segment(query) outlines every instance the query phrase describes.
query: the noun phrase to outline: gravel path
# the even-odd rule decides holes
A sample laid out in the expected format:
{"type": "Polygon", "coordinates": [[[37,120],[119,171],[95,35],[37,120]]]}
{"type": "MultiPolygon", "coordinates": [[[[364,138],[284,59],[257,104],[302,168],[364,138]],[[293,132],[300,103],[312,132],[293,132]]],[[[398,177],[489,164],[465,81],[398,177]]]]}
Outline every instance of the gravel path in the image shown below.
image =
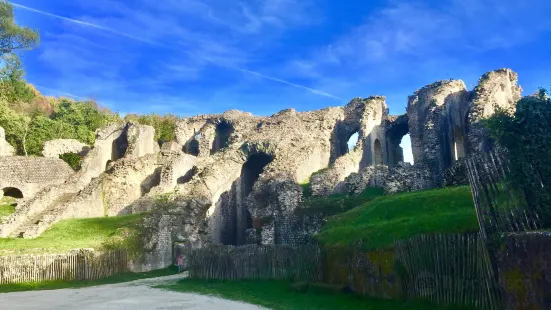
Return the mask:
{"type": "Polygon", "coordinates": [[[81,310],[96,309],[109,310],[113,309],[122,310],[177,309],[202,309],[209,310],[213,309],[232,310],[258,310],[263,308],[239,302],[225,300],[209,296],[175,292],[152,288],[151,286],[168,283],[181,279],[182,275],[175,275],[163,277],[139,280],[131,282],[75,289],[67,289],[8,293],[0,294],[0,309],[13,310],[41,310],[76,309],[81,310]]]}

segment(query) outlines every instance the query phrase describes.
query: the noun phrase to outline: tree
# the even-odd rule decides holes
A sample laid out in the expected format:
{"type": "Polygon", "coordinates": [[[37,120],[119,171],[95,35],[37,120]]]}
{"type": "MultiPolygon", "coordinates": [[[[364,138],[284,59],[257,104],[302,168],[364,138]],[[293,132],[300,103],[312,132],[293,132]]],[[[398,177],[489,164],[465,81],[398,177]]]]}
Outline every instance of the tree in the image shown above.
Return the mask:
{"type": "Polygon", "coordinates": [[[14,18],[14,9],[12,4],[6,0],[0,0],[0,55],[13,52],[22,49],[31,49],[35,47],[39,44],[39,35],[38,31],[27,27],[21,27],[16,24],[14,18]]]}
{"type": "Polygon", "coordinates": [[[15,109],[21,103],[27,103],[32,101],[36,96],[34,89],[29,86],[24,79],[25,74],[20,60],[18,56],[10,53],[0,56],[0,59],[3,66],[0,70],[0,96],[6,99],[15,109]]]}

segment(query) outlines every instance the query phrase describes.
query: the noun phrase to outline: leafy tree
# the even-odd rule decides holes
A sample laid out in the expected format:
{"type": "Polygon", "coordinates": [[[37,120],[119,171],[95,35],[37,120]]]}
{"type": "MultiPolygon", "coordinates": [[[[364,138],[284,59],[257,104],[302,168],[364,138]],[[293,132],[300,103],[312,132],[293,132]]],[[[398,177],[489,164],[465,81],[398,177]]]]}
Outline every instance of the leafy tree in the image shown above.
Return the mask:
{"type": "Polygon", "coordinates": [[[35,47],[39,44],[39,36],[38,31],[27,27],[20,27],[15,23],[13,6],[8,0],[0,0],[0,55],[13,52],[17,50],[26,49],[31,49],[35,47]]]}
{"type": "Polygon", "coordinates": [[[5,54],[1,56],[1,61],[3,66],[0,70],[0,96],[8,101],[12,107],[17,108],[20,102],[32,102],[36,96],[35,90],[28,85],[24,79],[24,72],[19,57],[14,54],[5,54]]]}

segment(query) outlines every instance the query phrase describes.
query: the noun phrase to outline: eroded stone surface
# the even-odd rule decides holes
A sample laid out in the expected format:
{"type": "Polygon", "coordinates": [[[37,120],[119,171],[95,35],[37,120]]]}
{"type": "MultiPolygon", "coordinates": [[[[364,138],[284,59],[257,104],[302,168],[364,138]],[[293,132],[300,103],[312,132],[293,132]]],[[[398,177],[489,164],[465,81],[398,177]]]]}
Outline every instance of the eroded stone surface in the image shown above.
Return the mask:
{"type": "Polygon", "coordinates": [[[82,143],[75,139],[57,139],[45,142],[42,153],[43,157],[48,157],[57,158],[61,155],[67,153],[74,153],[85,156],[91,148],[87,144],[82,143]]]}
{"type": "Polygon", "coordinates": [[[409,97],[406,114],[390,116],[384,97],[355,98],[346,105],[307,112],[286,109],[268,117],[257,117],[249,113],[233,110],[220,114],[183,118],[176,126],[176,141],[166,142],[160,150],[152,127],[135,124],[112,124],[97,132],[96,142],[84,158],[81,170],[69,176],[65,183],[44,188],[32,199],[24,203],[0,225],[0,236],[16,235],[35,237],[51,224],[63,218],[124,214],[149,211],[143,223],[143,241],[148,251],[143,263],[144,268],[160,268],[170,264],[173,244],[178,244],[183,250],[202,246],[210,242],[227,244],[307,242],[308,236],[322,224],[316,215],[296,214],[304,194],[300,184],[309,180],[313,195],[327,195],[339,192],[359,193],[369,186],[382,187],[387,194],[443,186],[444,172],[469,153],[480,149],[485,133],[476,127],[481,118],[495,112],[487,105],[511,108],[520,95],[515,72],[505,69],[485,74],[473,92],[467,91],[463,82],[458,80],[440,81],[422,88],[409,97]],[[415,165],[403,164],[402,137],[410,133],[415,165]],[[357,132],[358,141],[353,149],[348,149],[348,140],[357,132]]]}

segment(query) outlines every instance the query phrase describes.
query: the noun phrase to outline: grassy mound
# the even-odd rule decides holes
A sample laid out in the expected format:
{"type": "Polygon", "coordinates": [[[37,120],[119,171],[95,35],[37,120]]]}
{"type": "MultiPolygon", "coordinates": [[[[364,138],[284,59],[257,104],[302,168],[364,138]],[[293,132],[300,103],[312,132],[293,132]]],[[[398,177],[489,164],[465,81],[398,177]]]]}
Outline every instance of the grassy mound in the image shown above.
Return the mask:
{"type": "Polygon", "coordinates": [[[420,191],[378,197],[362,204],[351,210],[328,218],[328,222],[316,237],[326,246],[349,246],[361,239],[363,248],[369,250],[389,247],[393,245],[394,240],[404,239],[418,234],[439,233],[455,233],[476,232],[479,228],[470,190],[468,186],[446,188],[420,191]]]}
{"type": "Polygon", "coordinates": [[[32,253],[63,253],[73,249],[82,248],[93,248],[97,249],[114,237],[118,237],[123,229],[132,229],[142,216],[138,214],[132,215],[83,219],[76,219],[64,220],[54,225],[46,231],[40,236],[34,239],[10,238],[0,238],[0,255],[32,253]]]}
{"type": "Polygon", "coordinates": [[[159,287],[181,292],[188,292],[214,296],[232,300],[242,301],[277,310],[291,310],[289,309],[306,310],[312,309],[321,310],[326,309],[330,310],[337,309],[375,309],[398,310],[406,309],[413,310],[450,309],[442,306],[434,306],[424,302],[412,301],[407,302],[364,298],[356,295],[340,293],[326,294],[327,293],[318,294],[309,291],[305,292],[298,292],[291,287],[291,283],[284,281],[215,281],[184,279],[175,284],[162,286],[157,286],[159,287]]]}

